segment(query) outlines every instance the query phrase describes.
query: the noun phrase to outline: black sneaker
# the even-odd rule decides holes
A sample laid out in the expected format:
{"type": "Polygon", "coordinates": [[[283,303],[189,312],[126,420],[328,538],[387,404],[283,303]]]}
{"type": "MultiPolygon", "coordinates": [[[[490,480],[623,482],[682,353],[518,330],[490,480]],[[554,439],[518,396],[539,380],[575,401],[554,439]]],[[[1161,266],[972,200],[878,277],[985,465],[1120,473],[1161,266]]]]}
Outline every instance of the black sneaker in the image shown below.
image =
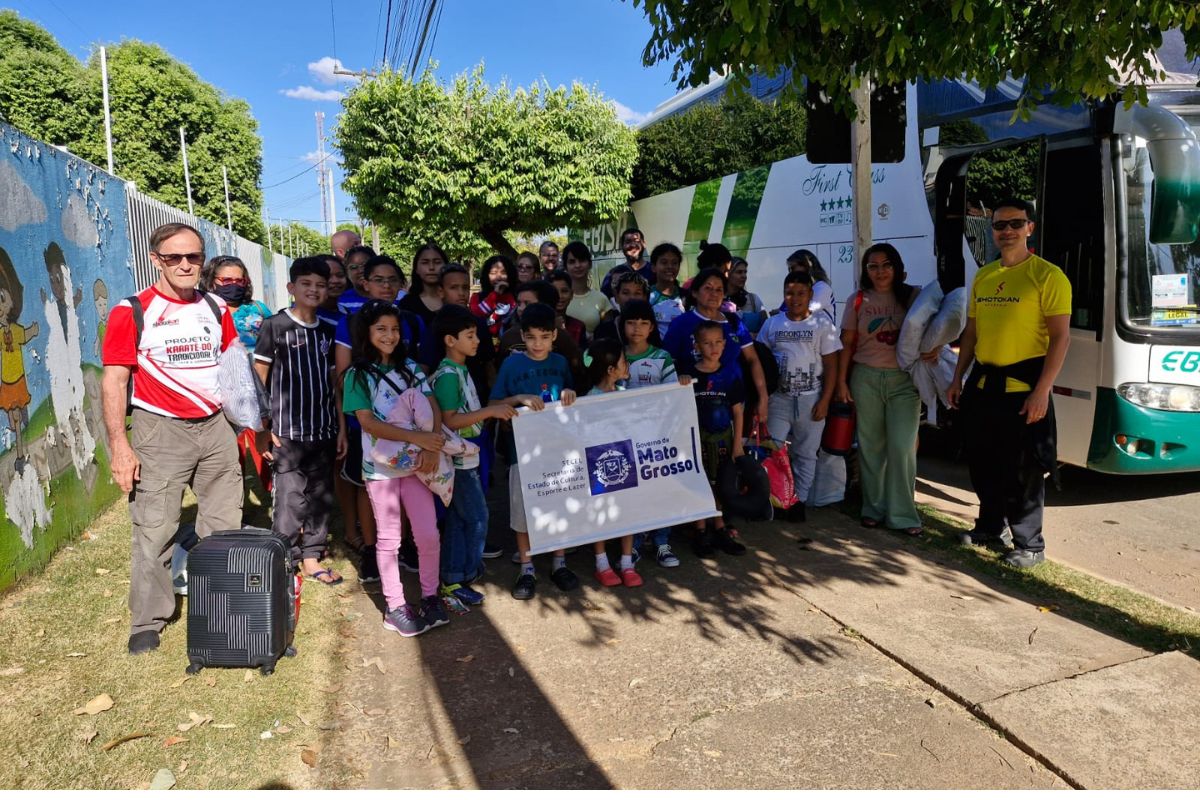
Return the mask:
{"type": "Polygon", "coordinates": [[[486,542],[481,556],[486,559],[493,559],[502,556],[504,551],[502,547],[490,542],[486,542]]]}
{"type": "Polygon", "coordinates": [[[376,556],[376,549],[374,545],[365,545],[360,552],[359,582],[364,584],[371,583],[376,583],[380,581],[380,576],[376,556]]]}
{"type": "Polygon", "coordinates": [[[577,589],[580,585],[577,576],[568,568],[564,566],[554,570],[551,574],[551,579],[561,591],[571,591],[577,589]]]}
{"type": "Polygon", "coordinates": [[[421,614],[430,625],[431,627],[435,627],[448,624],[450,620],[446,612],[441,598],[436,595],[422,598],[421,610],[421,614]]]}
{"type": "Polygon", "coordinates": [[[536,577],[532,574],[521,574],[511,592],[512,598],[520,600],[528,600],[533,598],[536,592],[536,577]]]}
{"type": "Polygon", "coordinates": [[[1044,562],[1045,558],[1043,551],[1034,551],[1019,549],[1015,549],[1004,557],[1004,562],[1009,565],[1017,568],[1028,569],[1044,562]]]}
{"type": "Polygon", "coordinates": [[[727,527],[716,528],[714,536],[714,541],[717,547],[727,554],[732,555],[741,555],[745,553],[747,549],[738,539],[736,532],[727,527]]]}
{"type": "Polygon", "coordinates": [[[160,637],[158,632],[154,631],[141,631],[130,635],[128,643],[128,649],[129,655],[139,655],[151,652],[159,647],[160,643],[160,637]]]}
{"type": "Polygon", "coordinates": [[[982,531],[977,526],[971,530],[960,533],[958,537],[961,545],[966,546],[976,545],[1000,552],[1010,551],[1014,548],[1011,531],[1006,527],[998,534],[982,531]]]}
{"type": "Polygon", "coordinates": [[[696,531],[693,540],[692,545],[695,555],[701,558],[710,559],[715,557],[716,551],[713,540],[713,535],[710,529],[706,527],[705,529],[696,531]]]}

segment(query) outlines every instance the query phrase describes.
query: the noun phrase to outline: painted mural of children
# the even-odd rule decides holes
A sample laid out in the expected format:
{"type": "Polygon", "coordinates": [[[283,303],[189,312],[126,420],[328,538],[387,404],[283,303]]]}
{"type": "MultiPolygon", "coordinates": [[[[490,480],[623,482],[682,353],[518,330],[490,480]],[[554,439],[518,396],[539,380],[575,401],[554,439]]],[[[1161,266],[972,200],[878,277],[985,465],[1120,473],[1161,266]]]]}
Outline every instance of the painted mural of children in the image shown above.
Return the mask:
{"type": "Polygon", "coordinates": [[[35,322],[26,327],[17,321],[23,310],[23,288],[11,259],[4,249],[0,247],[0,407],[7,415],[9,424],[15,437],[13,445],[19,459],[27,456],[21,431],[28,422],[28,408],[31,398],[26,379],[22,347],[38,336],[40,326],[35,322]]]}
{"type": "Polygon", "coordinates": [[[97,334],[94,347],[94,351],[97,359],[101,357],[101,348],[105,336],[109,311],[109,299],[108,290],[102,279],[97,278],[93,285],[93,299],[96,310],[98,323],[97,334]]]}

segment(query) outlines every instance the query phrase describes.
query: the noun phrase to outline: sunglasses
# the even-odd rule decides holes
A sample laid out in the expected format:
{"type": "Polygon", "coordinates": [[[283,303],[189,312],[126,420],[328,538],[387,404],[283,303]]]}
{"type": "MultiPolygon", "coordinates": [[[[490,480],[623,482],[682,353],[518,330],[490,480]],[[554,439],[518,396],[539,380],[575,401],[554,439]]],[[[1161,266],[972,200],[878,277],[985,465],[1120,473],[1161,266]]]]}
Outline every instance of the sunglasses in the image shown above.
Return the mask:
{"type": "Polygon", "coordinates": [[[249,284],[248,280],[244,278],[228,277],[214,278],[213,284],[220,286],[245,286],[249,284]]]}
{"type": "Polygon", "coordinates": [[[1015,231],[1023,229],[1031,221],[1027,219],[1014,219],[1012,220],[1006,220],[994,221],[991,225],[992,229],[999,232],[1007,228],[1015,231]]]}
{"type": "Polygon", "coordinates": [[[196,252],[183,254],[177,253],[163,253],[155,251],[153,253],[161,262],[167,266],[177,266],[182,260],[186,259],[189,264],[197,266],[203,265],[206,255],[202,252],[196,252]]]}

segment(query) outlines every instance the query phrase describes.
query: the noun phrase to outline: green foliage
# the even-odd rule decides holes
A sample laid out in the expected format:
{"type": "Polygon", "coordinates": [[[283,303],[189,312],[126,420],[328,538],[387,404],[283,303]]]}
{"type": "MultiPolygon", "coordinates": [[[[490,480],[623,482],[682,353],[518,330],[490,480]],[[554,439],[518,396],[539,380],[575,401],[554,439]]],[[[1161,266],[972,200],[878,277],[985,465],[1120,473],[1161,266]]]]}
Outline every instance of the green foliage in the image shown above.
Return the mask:
{"type": "Polygon", "coordinates": [[[1117,98],[1129,103],[1146,100],[1145,85],[1161,77],[1151,54],[1162,42],[1163,31],[1181,27],[1191,58],[1200,53],[1200,30],[1195,3],[1187,0],[1161,0],[1098,4],[1081,0],[1038,0],[1017,4],[1004,0],[858,0],[687,0],[631,0],[644,8],[654,30],[643,54],[644,63],[673,62],[673,78],[682,86],[702,84],[713,71],[728,72],[740,84],[756,69],[769,73],[788,67],[830,88],[832,97],[845,111],[852,107],[850,92],[860,75],[869,75],[877,84],[965,76],[990,88],[1011,73],[1029,78],[1018,111],[1027,119],[1035,102],[1049,96],[1064,104],[1086,98],[1117,98]]]}
{"type": "MultiPolygon", "coordinates": [[[[969,199],[982,201],[986,207],[992,208],[997,201],[1013,196],[1032,199],[1037,196],[1036,183],[1039,171],[1040,145],[1035,141],[1027,141],[1017,145],[984,151],[970,160],[967,173],[967,195],[969,199]]],[[[986,143],[988,138],[982,127],[968,119],[943,125],[939,132],[939,146],[948,147],[986,143]]]]}
{"type": "Polygon", "coordinates": [[[578,84],[553,89],[539,83],[527,88],[488,87],[481,66],[443,86],[428,69],[416,80],[390,71],[351,90],[335,133],[346,173],[344,185],[364,215],[415,240],[437,236],[447,243],[455,231],[478,235],[496,252],[513,254],[506,231],[551,230],[569,225],[585,227],[619,215],[629,200],[629,181],[637,151],[633,132],[617,119],[615,111],[601,96],[578,84]]]}
{"type": "Polygon", "coordinates": [[[330,246],[329,239],[316,230],[296,221],[289,221],[287,225],[271,223],[271,242],[275,251],[291,258],[297,258],[311,255],[326,254],[330,252],[330,246]]]}
{"type": "Polygon", "coordinates": [[[727,94],[719,103],[701,103],[676,116],[668,117],[638,132],[639,157],[634,172],[633,197],[647,197],[799,155],[805,151],[806,114],[802,105],[792,100],[764,103],[742,92],[727,94]]]}
{"type": "MultiPolygon", "coordinates": [[[[261,140],[247,102],[228,98],[158,46],[130,39],[107,49],[115,168],[121,178],[134,181],[140,190],[176,207],[187,209],[178,127],[186,127],[193,197],[198,215],[223,225],[226,218],[221,166],[228,167],[233,222],[237,233],[254,240],[265,240],[261,217],[261,140]]],[[[59,145],[96,164],[105,165],[101,75],[98,51],[84,65],[60,47],[50,34],[11,11],[0,11],[0,117],[26,134],[59,145]]]]}

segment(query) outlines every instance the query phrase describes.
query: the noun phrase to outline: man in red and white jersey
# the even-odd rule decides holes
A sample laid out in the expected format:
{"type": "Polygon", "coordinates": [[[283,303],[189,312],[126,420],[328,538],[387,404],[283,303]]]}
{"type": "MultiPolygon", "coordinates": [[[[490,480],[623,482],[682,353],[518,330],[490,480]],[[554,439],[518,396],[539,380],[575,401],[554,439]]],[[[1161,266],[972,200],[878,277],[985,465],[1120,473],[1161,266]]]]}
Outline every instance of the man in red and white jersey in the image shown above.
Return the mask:
{"type": "Polygon", "coordinates": [[[111,310],[102,353],[104,368],[102,394],[104,417],[112,454],[112,478],[129,496],[133,536],[130,596],[131,630],[128,646],[131,655],[148,652],[159,646],[159,634],[176,610],[170,569],[173,540],[178,527],[184,487],[190,485],[198,499],[197,534],[202,537],[214,531],[241,527],[243,490],[235,433],[223,414],[217,374],[220,354],[238,337],[231,317],[222,299],[195,290],[205,258],[203,240],[195,229],[182,223],[157,227],[150,237],[151,260],[160,273],[156,284],[136,295],[142,312],[141,331],[128,297],[111,310]],[[130,379],[133,383],[130,436],[126,438],[125,420],[130,379]]]}

